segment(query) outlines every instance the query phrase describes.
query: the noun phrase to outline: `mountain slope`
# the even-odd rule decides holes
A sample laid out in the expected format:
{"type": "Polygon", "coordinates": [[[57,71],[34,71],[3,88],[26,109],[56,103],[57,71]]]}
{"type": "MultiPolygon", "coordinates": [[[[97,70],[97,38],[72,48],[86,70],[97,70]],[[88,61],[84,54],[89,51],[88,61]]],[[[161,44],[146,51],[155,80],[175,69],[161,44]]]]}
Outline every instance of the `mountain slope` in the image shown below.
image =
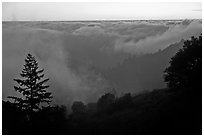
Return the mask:
{"type": "Polygon", "coordinates": [[[145,89],[149,90],[152,89],[165,87],[165,83],[163,81],[163,72],[165,68],[169,65],[170,58],[174,56],[177,51],[182,47],[184,40],[182,40],[179,42],[171,45],[167,48],[162,51],[159,51],[153,54],[146,54],[142,56],[132,56],[127,59],[119,65],[111,69],[107,70],[104,74],[105,78],[111,82],[115,87],[118,90],[124,91],[138,92],[141,90],[145,90],[145,89]]]}

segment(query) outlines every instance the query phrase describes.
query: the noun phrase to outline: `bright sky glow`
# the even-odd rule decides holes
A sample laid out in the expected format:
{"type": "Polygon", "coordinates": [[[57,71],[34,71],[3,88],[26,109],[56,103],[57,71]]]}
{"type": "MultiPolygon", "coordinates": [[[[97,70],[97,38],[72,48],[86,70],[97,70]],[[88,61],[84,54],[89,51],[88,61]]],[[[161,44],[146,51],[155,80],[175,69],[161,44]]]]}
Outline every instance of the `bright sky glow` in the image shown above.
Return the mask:
{"type": "Polygon", "coordinates": [[[152,19],[156,19],[154,20],[161,19],[202,19],[202,3],[197,2],[191,3],[193,2],[183,2],[177,3],[179,2],[169,3],[165,2],[165,3],[160,2],[148,3],[126,3],[122,2],[112,3],[108,2],[104,3],[98,3],[100,2],[95,3],[91,2],[79,3],[70,3],[72,2],[64,3],[30,3],[32,2],[26,3],[13,3],[3,3],[2,6],[3,16],[3,21],[61,21],[84,20],[139,20],[146,19],[144,20],[152,19]]]}

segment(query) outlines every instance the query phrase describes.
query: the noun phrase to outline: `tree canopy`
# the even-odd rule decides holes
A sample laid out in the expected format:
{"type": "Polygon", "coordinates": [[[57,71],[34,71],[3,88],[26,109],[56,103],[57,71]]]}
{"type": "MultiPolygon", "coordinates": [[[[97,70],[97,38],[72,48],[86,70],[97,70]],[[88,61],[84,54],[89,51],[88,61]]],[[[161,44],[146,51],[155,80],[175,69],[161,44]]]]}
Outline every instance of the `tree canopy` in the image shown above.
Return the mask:
{"type": "Polygon", "coordinates": [[[200,37],[191,37],[191,39],[184,42],[183,48],[178,51],[175,56],[171,58],[170,65],[169,67],[165,69],[165,75],[164,73],[165,82],[167,82],[167,86],[171,88],[193,87],[201,87],[202,75],[202,35],[198,36],[200,37]]]}

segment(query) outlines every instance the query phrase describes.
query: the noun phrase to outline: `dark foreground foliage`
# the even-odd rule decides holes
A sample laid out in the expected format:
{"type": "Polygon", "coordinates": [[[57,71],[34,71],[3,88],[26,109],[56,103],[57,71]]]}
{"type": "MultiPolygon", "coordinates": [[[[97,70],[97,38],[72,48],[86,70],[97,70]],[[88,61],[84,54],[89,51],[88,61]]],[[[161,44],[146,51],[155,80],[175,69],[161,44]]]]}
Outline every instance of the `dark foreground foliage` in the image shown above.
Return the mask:
{"type": "Polygon", "coordinates": [[[192,39],[184,43],[184,48],[177,53],[175,57],[172,58],[170,65],[165,71],[165,81],[167,82],[168,88],[164,89],[155,90],[137,95],[133,95],[127,93],[120,97],[116,97],[113,93],[107,93],[99,98],[97,102],[85,104],[79,101],[73,103],[72,108],[72,114],[66,114],[66,108],[63,106],[59,106],[40,108],[39,111],[34,111],[31,118],[25,110],[8,101],[7,102],[3,101],[2,106],[3,134],[78,134],[87,134],[91,135],[96,134],[114,134],[118,135],[121,134],[125,135],[130,134],[153,135],[157,134],[159,135],[163,134],[168,135],[193,135],[202,134],[202,81],[201,77],[202,71],[201,36],[197,38],[192,37],[192,39]]]}
{"type": "MultiPolygon", "coordinates": [[[[66,115],[66,110],[64,106],[49,107],[45,108],[38,112],[36,112],[32,121],[27,118],[25,113],[19,110],[9,102],[3,102],[3,134],[201,134],[202,122],[202,101],[201,97],[194,96],[185,94],[185,92],[196,92],[186,89],[183,91],[172,91],[168,89],[162,89],[134,96],[128,94],[110,101],[108,96],[115,96],[112,94],[106,94],[108,103],[101,108],[101,103],[90,103],[86,105],[81,105],[84,103],[79,103],[78,108],[83,108],[82,111],[78,111],[76,105],[72,114],[66,115]]],[[[99,100],[103,98],[102,96],[99,100]]]]}

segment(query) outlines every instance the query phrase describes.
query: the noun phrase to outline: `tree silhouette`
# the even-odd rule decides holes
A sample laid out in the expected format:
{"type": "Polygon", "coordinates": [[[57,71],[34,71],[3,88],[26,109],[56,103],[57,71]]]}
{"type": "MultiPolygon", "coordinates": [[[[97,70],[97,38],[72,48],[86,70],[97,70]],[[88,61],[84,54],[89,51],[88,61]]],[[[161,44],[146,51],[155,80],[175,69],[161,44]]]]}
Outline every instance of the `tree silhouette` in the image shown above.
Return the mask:
{"type": "Polygon", "coordinates": [[[52,95],[51,97],[51,92],[47,92],[46,89],[50,86],[43,84],[49,80],[50,79],[44,79],[43,81],[44,74],[42,74],[44,70],[44,69],[39,70],[38,68],[38,64],[34,57],[30,54],[28,54],[26,59],[25,60],[25,64],[23,69],[21,73],[19,74],[25,79],[15,79],[13,80],[19,84],[19,86],[14,86],[14,88],[17,92],[21,93],[22,97],[18,97],[10,96],[8,98],[14,99],[14,104],[22,110],[24,110],[27,112],[32,113],[32,112],[40,110],[40,104],[43,103],[48,103],[48,105],[51,101],[52,95]]]}
{"type": "Polygon", "coordinates": [[[201,87],[202,77],[202,33],[198,38],[195,37],[191,37],[191,39],[184,42],[184,44],[183,48],[178,51],[175,56],[171,58],[170,65],[169,67],[165,69],[165,75],[164,73],[165,82],[167,82],[167,86],[171,88],[176,88],[191,87],[195,88],[196,87],[201,87]]]}
{"type": "Polygon", "coordinates": [[[86,107],[83,102],[79,101],[75,101],[72,106],[71,108],[72,108],[73,113],[81,113],[85,112],[86,108],[86,107]]]}
{"type": "Polygon", "coordinates": [[[111,104],[113,104],[116,98],[114,97],[116,96],[110,93],[105,93],[107,94],[103,95],[98,99],[97,104],[98,108],[103,110],[104,109],[108,109],[106,108],[110,107],[111,104]]]}

